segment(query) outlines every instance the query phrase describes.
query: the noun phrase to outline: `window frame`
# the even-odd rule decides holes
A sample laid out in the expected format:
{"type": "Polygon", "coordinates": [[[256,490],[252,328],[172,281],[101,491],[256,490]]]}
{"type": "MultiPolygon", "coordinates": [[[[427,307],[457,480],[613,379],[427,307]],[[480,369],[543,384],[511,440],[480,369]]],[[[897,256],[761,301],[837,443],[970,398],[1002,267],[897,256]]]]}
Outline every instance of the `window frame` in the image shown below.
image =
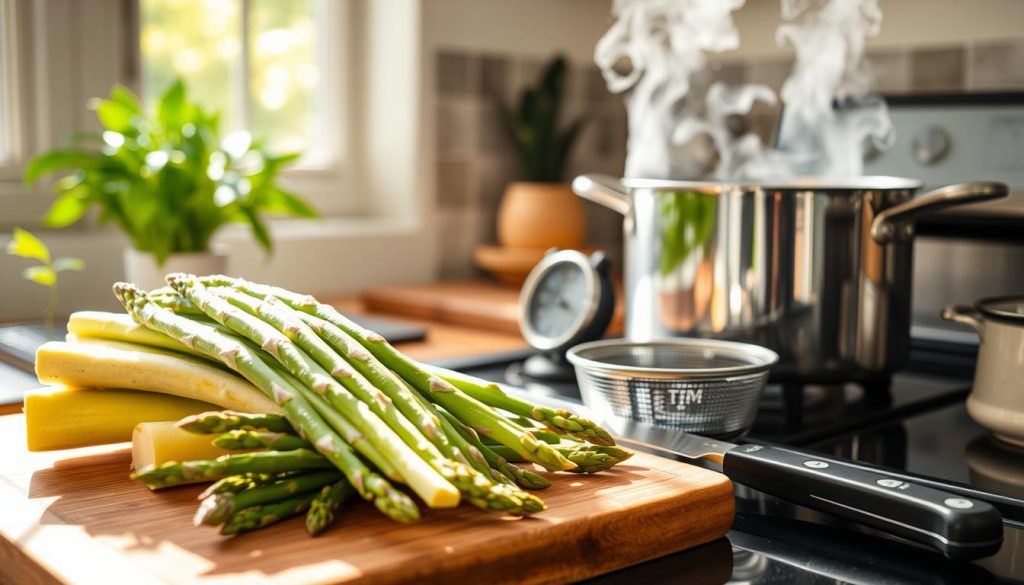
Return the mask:
{"type": "Polygon", "coordinates": [[[4,9],[4,62],[5,87],[11,88],[4,103],[9,122],[8,158],[0,163],[0,230],[16,225],[31,226],[39,223],[51,200],[45,196],[46,187],[38,185],[30,189],[21,182],[24,167],[31,154],[57,143],[55,138],[75,131],[74,118],[53,96],[73,94],[69,71],[75,64],[60,61],[73,53],[69,32],[74,20],[71,7],[57,5],[50,0],[6,0],[0,8],[4,9]]]}
{"type": "Polygon", "coordinates": [[[13,145],[17,142],[12,132],[7,131],[6,127],[12,119],[8,108],[5,88],[10,87],[10,81],[6,72],[9,67],[7,61],[11,50],[7,47],[11,32],[7,23],[10,18],[7,14],[7,0],[0,0],[0,165],[5,164],[8,158],[12,156],[13,145]]]}
{"type": "Polygon", "coordinates": [[[24,43],[18,33],[18,24],[25,20],[22,13],[27,9],[20,0],[0,0],[0,25],[3,29],[0,39],[0,74],[3,78],[4,95],[0,96],[0,107],[5,124],[6,136],[2,136],[4,158],[0,158],[0,183],[19,178],[24,162],[26,147],[25,142],[28,118],[21,105],[29,103],[25,95],[29,83],[18,83],[24,69],[23,64],[24,43]]]}

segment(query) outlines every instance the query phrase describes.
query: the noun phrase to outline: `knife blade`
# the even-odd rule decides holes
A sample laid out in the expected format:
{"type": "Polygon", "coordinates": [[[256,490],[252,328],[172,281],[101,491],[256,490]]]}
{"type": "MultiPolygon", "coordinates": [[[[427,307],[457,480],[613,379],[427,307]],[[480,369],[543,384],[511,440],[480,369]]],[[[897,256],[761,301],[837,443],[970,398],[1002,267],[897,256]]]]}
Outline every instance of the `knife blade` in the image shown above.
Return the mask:
{"type": "Polygon", "coordinates": [[[502,385],[508,394],[556,408],[564,408],[596,421],[610,431],[622,445],[664,457],[691,463],[723,473],[732,480],[778,498],[863,524],[939,550],[950,559],[978,559],[995,554],[1003,542],[1002,514],[989,503],[964,493],[958,494],[922,484],[900,474],[789,447],[738,444],[615,416],[596,413],[581,405],[562,398],[502,385]]]}
{"type": "Polygon", "coordinates": [[[721,472],[734,481],[784,500],[861,523],[936,549],[952,559],[978,559],[998,552],[1002,542],[1002,517],[998,510],[984,501],[963,497],[888,474],[883,470],[866,469],[835,458],[790,448],[752,444],[737,444],[618,417],[605,416],[598,422],[619,439],[621,444],[665,457],[692,462],[721,472]]]}

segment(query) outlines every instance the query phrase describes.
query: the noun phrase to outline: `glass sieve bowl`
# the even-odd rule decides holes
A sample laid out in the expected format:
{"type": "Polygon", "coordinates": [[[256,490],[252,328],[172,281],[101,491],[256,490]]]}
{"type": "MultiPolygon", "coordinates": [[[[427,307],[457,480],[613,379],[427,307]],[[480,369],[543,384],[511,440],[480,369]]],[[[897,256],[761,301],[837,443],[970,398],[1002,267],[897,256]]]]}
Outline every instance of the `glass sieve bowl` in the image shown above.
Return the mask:
{"type": "Polygon", "coordinates": [[[567,358],[574,365],[584,404],[598,416],[612,415],[723,439],[741,435],[751,428],[769,371],[779,358],[775,352],[757,345],[720,340],[689,338],[675,338],[648,342],[632,342],[620,339],[604,340],[577,345],[568,351],[567,358]]]}

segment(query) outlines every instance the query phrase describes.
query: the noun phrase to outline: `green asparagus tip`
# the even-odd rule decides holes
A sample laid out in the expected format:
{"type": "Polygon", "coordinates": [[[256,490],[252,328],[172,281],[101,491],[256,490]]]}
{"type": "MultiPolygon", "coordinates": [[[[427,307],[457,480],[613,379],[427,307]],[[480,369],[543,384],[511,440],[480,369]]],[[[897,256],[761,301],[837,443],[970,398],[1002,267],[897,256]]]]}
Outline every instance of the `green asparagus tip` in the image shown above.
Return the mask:
{"type": "Polygon", "coordinates": [[[203,499],[193,518],[193,523],[195,526],[206,525],[214,526],[222,524],[234,509],[234,498],[232,493],[222,493],[220,494],[215,494],[203,499]]]}
{"type": "Polygon", "coordinates": [[[515,479],[516,484],[526,489],[544,489],[551,486],[551,482],[546,478],[528,469],[525,469],[511,464],[507,464],[515,479]]]}
{"type": "Polygon", "coordinates": [[[343,479],[331,485],[323,487],[320,492],[312,501],[306,517],[306,526],[309,533],[314,536],[319,535],[333,522],[337,510],[345,500],[356,492],[348,481],[343,479]]]}

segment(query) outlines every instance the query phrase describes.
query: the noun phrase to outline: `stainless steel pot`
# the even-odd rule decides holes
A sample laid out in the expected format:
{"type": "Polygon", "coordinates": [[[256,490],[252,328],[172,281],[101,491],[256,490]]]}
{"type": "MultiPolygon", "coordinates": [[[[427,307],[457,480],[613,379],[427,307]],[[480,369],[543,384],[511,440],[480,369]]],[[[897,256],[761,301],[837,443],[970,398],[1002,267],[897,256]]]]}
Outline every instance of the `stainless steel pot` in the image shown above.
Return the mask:
{"type": "Polygon", "coordinates": [[[1007,186],[986,181],[948,186],[914,198],[921,185],[918,181],[891,177],[864,177],[838,186],[809,180],[786,185],[735,184],[616,178],[589,174],[574,179],[573,188],[578,195],[624,214],[625,238],[626,337],[637,342],[676,336],[709,336],[751,342],[771,348],[781,356],[775,375],[802,379],[863,377],[898,369],[907,362],[909,346],[913,221],[918,215],[954,205],[1006,197],[1007,186]]]}
{"type": "Polygon", "coordinates": [[[944,319],[967,325],[977,330],[980,340],[978,358],[972,390],[966,404],[968,413],[977,422],[993,431],[1000,439],[1024,448],[1024,296],[1011,297],[996,297],[979,300],[974,306],[954,305],[945,308],[941,314],[944,319]]]}

